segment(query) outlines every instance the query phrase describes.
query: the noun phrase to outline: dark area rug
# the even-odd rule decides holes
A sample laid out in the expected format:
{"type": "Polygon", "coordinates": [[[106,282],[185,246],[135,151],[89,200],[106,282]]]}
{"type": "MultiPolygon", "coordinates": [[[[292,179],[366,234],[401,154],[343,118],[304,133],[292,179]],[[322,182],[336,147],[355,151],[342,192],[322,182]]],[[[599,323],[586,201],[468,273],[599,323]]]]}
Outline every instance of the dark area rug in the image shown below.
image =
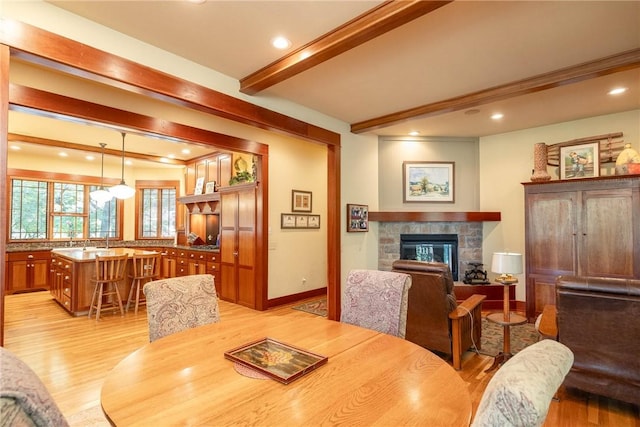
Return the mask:
{"type": "MultiPolygon", "coordinates": [[[[482,336],[480,353],[485,355],[494,356],[503,350],[503,328],[483,317],[482,322],[482,336]]],[[[511,348],[511,352],[514,354],[539,340],[539,336],[533,324],[522,324],[524,325],[513,326],[510,328],[511,348]]],[[[322,298],[317,300],[308,301],[299,305],[292,307],[294,309],[325,317],[327,316],[327,307],[326,298],[322,298]]]]}

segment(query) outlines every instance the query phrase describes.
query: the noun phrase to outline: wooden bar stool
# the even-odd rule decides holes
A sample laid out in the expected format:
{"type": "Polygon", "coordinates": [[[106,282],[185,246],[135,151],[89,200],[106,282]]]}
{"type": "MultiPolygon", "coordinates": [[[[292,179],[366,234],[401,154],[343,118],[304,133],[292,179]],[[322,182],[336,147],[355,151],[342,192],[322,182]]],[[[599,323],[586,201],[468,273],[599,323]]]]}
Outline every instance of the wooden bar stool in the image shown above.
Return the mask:
{"type": "Polygon", "coordinates": [[[135,290],[135,306],[134,313],[138,314],[138,308],[140,303],[146,303],[146,300],[140,301],[140,291],[142,286],[149,281],[157,279],[159,276],[160,258],[161,253],[151,253],[147,254],[133,254],[132,261],[129,277],[131,280],[131,286],[127,302],[126,309],[128,311],[135,290]]]}
{"type": "Polygon", "coordinates": [[[117,306],[123,316],[124,312],[118,286],[118,282],[124,281],[125,277],[125,271],[128,255],[107,256],[102,256],[96,255],[95,276],[89,280],[95,284],[88,316],[90,318],[95,307],[96,311],[96,320],[99,320],[101,311],[107,309],[111,308],[115,310],[117,306]]]}

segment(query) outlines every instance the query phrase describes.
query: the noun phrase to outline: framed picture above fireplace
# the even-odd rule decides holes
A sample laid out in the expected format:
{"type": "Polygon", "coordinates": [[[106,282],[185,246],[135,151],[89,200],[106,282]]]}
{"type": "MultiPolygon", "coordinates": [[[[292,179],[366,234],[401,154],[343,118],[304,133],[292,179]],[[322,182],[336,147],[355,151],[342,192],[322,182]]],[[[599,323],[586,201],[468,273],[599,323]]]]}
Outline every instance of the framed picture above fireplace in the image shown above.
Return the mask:
{"type": "Polygon", "coordinates": [[[412,202],[437,202],[454,203],[454,162],[423,162],[405,161],[403,164],[403,202],[407,203],[412,202]]]}

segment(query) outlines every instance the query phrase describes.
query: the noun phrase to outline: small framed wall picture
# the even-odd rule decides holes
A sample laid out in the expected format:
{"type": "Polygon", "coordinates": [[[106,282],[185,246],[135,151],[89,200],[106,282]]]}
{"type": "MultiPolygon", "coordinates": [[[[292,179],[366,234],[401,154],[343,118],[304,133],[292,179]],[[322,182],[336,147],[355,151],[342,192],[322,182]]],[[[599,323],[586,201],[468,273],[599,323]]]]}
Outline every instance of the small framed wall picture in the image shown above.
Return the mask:
{"type": "Polygon", "coordinates": [[[296,215],[295,224],[296,224],[296,228],[307,228],[308,226],[308,216],[306,215],[296,215]]]}
{"type": "Polygon", "coordinates": [[[291,229],[296,228],[296,217],[294,214],[286,213],[282,213],[281,216],[281,228],[284,229],[291,229]]]}
{"type": "Polygon", "coordinates": [[[368,205],[347,204],[347,232],[365,232],[369,230],[368,223],[369,225],[368,216],[368,205]]]}
{"type": "Polygon", "coordinates": [[[308,228],[320,228],[320,215],[309,215],[308,218],[308,228]]]}
{"type": "Polygon", "coordinates": [[[312,212],[312,193],[308,191],[292,190],[292,212],[312,212]]]}

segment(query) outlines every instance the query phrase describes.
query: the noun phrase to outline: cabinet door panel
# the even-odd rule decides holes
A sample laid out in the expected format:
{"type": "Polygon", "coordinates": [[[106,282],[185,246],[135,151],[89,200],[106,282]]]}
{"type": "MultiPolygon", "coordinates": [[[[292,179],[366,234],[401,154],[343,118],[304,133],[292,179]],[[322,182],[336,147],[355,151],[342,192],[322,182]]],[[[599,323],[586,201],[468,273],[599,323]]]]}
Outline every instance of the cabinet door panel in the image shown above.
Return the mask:
{"type": "Polygon", "coordinates": [[[49,287],[48,282],[49,270],[49,262],[46,260],[38,260],[31,262],[32,268],[31,266],[33,276],[32,281],[33,288],[43,288],[48,289],[49,287]]]}
{"type": "Polygon", "coordinates": [[[19,290],[23,290],[27,288],[27,261],[12,261],[8,263],[9,268],[6,283],[6,288],[7,293],[12,293],[19,290]]]}
{"type": "Polygon", "coordinates": [[[528,200],[528,253],[530,273],[553,275],[560,274],[573,274],[576,270],[576,232],[575,228],[576,220],[576,193],[571,191],[566,193],[544,193],[531,195],[528,200]]]}
{"type": "Polygon", "coordinates": [[[607,276],[633,278],[633,256],[634,252],[633,241],[633,202],[631,189],[618,189],[620,190],[596,191],[585,191],[583,198],[583,213],[580,275],[588,276],[607,276]]]}

